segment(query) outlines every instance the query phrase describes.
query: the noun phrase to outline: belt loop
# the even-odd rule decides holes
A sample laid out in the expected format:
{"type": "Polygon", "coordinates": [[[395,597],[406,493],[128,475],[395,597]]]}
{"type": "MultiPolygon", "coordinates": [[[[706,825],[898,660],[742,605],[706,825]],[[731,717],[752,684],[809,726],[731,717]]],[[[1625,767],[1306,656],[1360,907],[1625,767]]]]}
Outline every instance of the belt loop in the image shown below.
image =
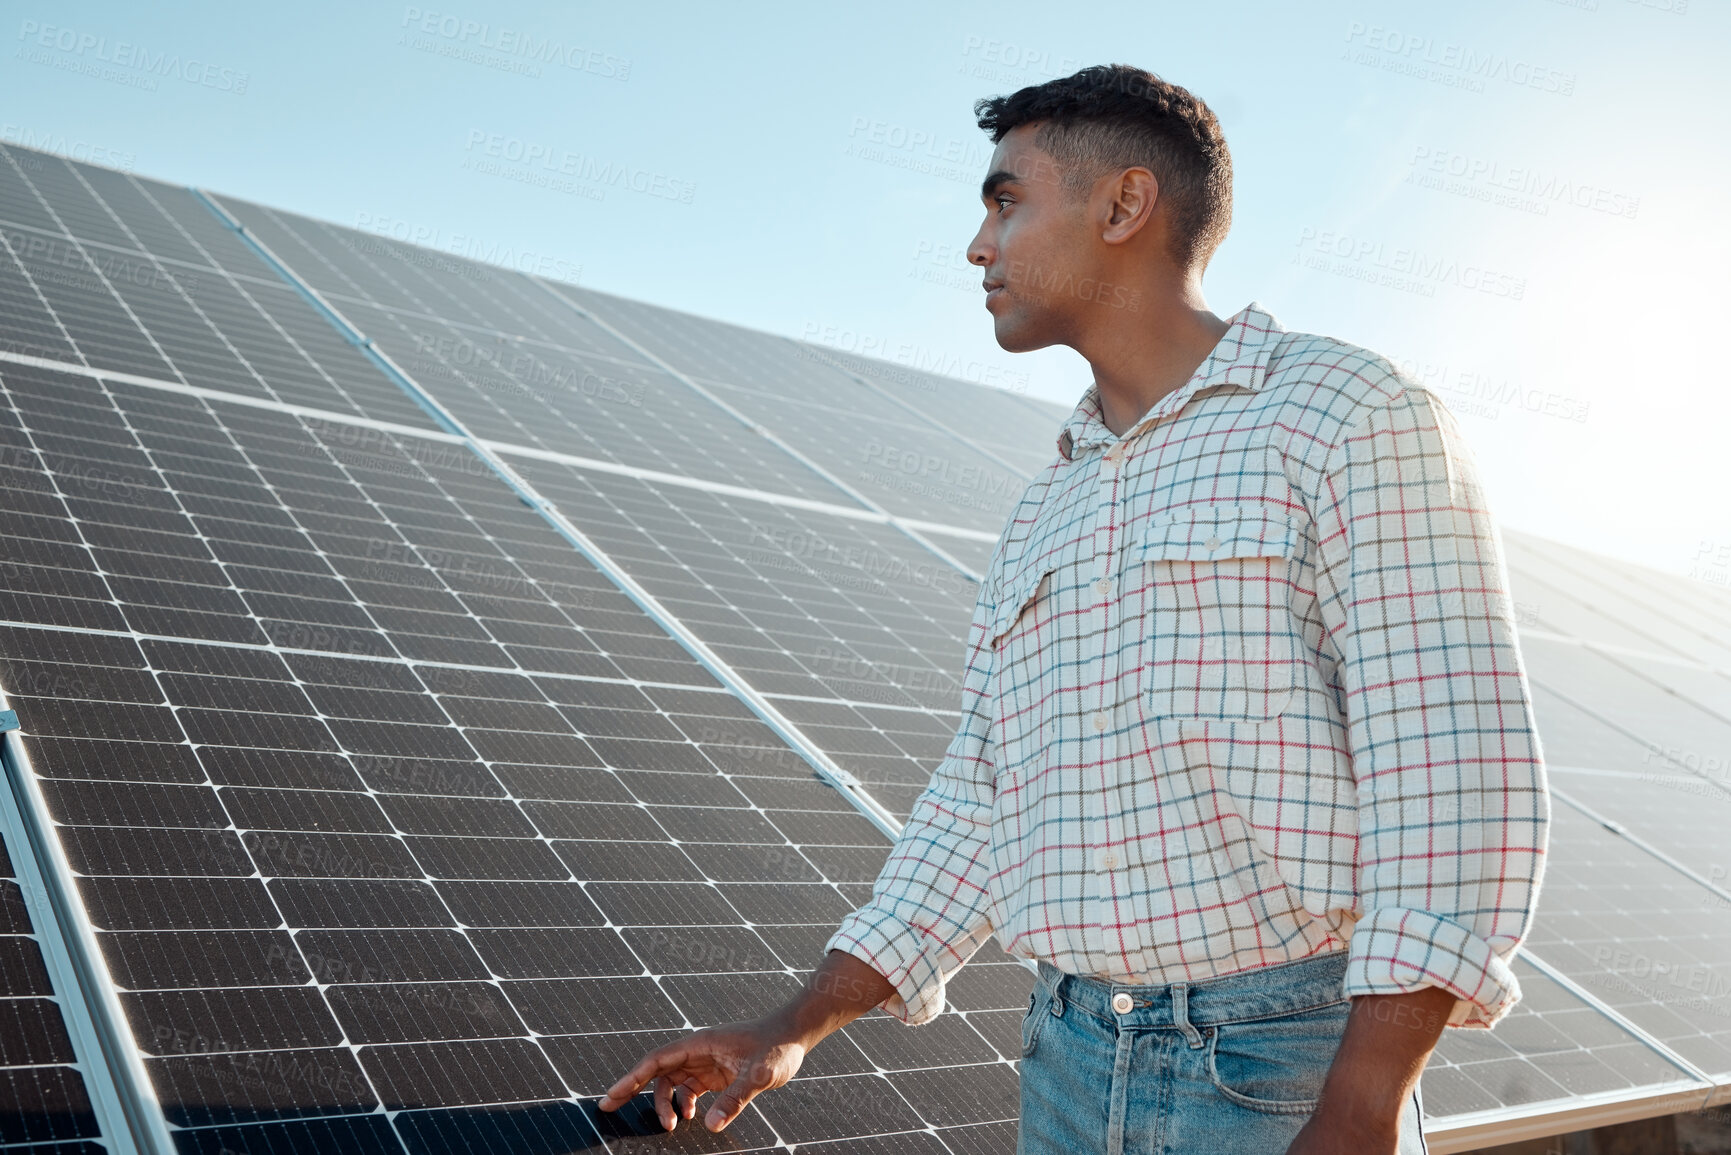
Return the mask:
{"type": "Polygon", "coordinates": [[[1182,1031],[1191,1049],[1200,1049],[1204,1044],[1204,1039],[1199,1031],[1190,1021],[1188,1015],[1188,983],[1180,982],[1171,985],[1174,1025],[1182,1031]]]}

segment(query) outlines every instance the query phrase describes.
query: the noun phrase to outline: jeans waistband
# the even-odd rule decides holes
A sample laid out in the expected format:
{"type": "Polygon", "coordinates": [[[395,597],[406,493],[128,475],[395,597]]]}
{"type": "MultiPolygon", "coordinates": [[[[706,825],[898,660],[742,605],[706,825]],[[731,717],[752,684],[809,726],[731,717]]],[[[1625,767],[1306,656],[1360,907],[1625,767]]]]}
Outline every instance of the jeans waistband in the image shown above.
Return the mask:
{"type": "Polygon", "coordinates": [[[1339,950],[1302,960],[1259,967],[1216,978],[1168,984],[1142,986],[1114,983],[1065,973],[1040,960],[1038,982],[1049,997],[1123,1027],[1197,1027],[1268,1018],[1315,1009],[1347,1001],[1343,990],[1348,952],[1339,950]],[[1130,1010],[1121,1013],[1113,1003],[1119,994],[1130,996],[1130,1010]]]}

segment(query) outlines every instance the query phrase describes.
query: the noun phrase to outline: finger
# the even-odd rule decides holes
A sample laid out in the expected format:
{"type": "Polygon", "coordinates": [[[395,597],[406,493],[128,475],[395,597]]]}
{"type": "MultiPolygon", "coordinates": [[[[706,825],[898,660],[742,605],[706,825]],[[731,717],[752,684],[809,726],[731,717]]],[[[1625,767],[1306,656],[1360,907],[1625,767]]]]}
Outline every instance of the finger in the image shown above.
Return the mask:
{"type": "Polygon", "coordinates": [[[687,1079],[677,1090],[675,1101],[681,1107],[680,1114],[686,1120],[691,1120],[695,1117],[698,1099],[706,1090],[696,1077],[687,1079]]]}
{"type": "Polygon", "coordinates": [[[647,1054],[625,1075],[620,1078],[608,1091],[598,1105],[601,1110],[615,1110],[633,1097],[654,1078],[677,1069],[685,1063],[689,1056],[683,1044],[658,1049],[647,1054]]]}
{"type": "Polygon", "coordinates": [[[673,1091],[675,1085],[667,1075],[661,1075],[656,1081],[654,1096],[654,1106],[655,1112],[664,1129],[669,1131],[673,1130],[676,1124],[675,1114],[671,1101],[673,1091]]]}
{"type": "Polygon", "coordinates": [[[718,1132],[730,1125],[762,1088],[760,1064],[753,1062],[745,1067],[738,1076],[712,1103],[705,1117],[705,1126],[713,1132],[718,1132]]]}

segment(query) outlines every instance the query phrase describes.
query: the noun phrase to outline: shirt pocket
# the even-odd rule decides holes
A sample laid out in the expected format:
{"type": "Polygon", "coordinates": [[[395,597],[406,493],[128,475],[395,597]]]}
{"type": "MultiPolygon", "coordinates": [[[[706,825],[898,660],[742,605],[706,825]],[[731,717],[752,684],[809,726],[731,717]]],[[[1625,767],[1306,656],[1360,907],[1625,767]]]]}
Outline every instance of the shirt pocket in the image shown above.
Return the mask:
{"type": "Polygon", "coordinates": [[[1264,722],[1282,715],[1305,681],[1301,668],[1303,649],[1292,607],[1293,582],[1298,542],[1293,519],[1278,513],[1246,507],[1223,506],[1182,509],[1154,515],[1144,527],[1139,545],[1144,584],[1141,662],[1146,707],[1152,717],[1264,722]]]}
{"type": "Polygon", "coordinates": [[[994,659],[992,686],[994,731],[1000,769],[1019,780],[1041,759],[1046,722],[1055,708],[1052,696],[1055,686],[1050,666],[1057,643],[1053,588],[1056,566],[1048,561],[1017,570],[1002,584],[1000,595],[995,599],[990,626],[994,659]]]}

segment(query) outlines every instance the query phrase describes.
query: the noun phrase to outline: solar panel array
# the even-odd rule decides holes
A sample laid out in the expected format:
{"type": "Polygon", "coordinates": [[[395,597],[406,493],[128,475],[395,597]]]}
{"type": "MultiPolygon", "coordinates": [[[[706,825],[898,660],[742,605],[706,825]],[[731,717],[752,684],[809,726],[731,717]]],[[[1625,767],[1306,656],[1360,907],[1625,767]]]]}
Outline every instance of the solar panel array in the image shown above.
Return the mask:
{"type": "MultiPolygon", "coordinates": [[[[101,1149],[88,1142],[100,1133],[78,1054],[73,1045],[20,882],[7,845],[0,845],[0,1004],[0,1148],[20,1148],[58,1155],[92,1155],[101,1149]]],[[[8,681],[30,674],[10,660],[4,664],[8,681]]]]}
{"type": "MultiPolygon", "coordinates": [[[[951,737],[974,580],[1024,479],[1045,462],[1061,410],[999,391],[549,282],[270,209],[3,146],[0,157],[0,484],[9,550],[0,574],[0,683],[27,733],[19,814],[63,848],[80,931],[93,937],[163,1132],[180,1151],[632,1150],[660,1129],[642,1106],[601,1116],[592,1101],[639,1053],[685,1030],[758,1013],[798,987],[839,917],[867,896],[888,844],[884,814],[905,816],[951,737]]],[[[1720,844],[1731,801],[1731,598],[1702,586],[1509,534],[1511,576],[1559,805],[1540,920],[1520,971],[1527,999],[1496,1032],[1448,1032],[1423,1081],[1435,1150],[1460,1150],[1517,1122],[1621,1103],[1683,1109],[1731,1089],[1731,901],[1720,844]]],[[[1013,1151],[1019,1021],[1032,980],[1026,969],[989,946],[951,983],[946,1014],[914,1031],[874,1012],[815,1051],[795,1084],[761,1099],[723,1136],[685,1129],[666,1150],[1013,1151]]],[[[13,906],[16,963],[0,1048],[15,1103],[0,1142],[131,1141],[89,1104],[83,1078],[125,1081],[55,1015],[89,991],[53,990],[13,906]]]]}

